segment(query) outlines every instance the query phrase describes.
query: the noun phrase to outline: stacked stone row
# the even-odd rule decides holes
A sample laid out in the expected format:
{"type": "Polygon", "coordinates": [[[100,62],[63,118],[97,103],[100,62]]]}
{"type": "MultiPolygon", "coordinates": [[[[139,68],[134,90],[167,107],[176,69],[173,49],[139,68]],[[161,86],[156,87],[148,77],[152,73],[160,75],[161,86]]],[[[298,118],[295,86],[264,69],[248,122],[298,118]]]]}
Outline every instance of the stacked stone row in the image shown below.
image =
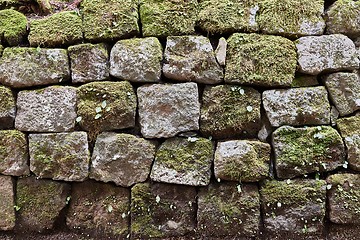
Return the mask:
{"type": "MultiPolygon", "coordinates": [[[[142,1],[139,10],[142,25],[141,38],[138,25],[137,4],[132,1],[106,3],[102,1],[83,1],[78,12],[61,11],[43,19],[30,21],[30,34],[20,30],[14,36],[7,32],[12,26],[21,26],[20,22],[12,21],[0,30],[4,47],[0,47],[0,141],[0,208],[4,217],[0,219],[0,229],[29,232],[51,230],[65,210],[67,227],[93,236],[115,238],[162,238],[182,236],[186,238],[216,237],[273,238],[289,237],[295,239],[351,236],[355,238],[360,214],[360,131],[360,108],[359,43],[360,29],[357,15],[341,15],[340,11],[360,12],[358,2],[338,0],[327,10],[326,24],[323,18],[324,1],[315,1],[314,5],[301,4],[301,16],[288,23],[286,29],[270,20],[283,18],[283,4],[296,16],[297,1],[254,1],[250,3],[234,3],[230,1],[189,1],[185,3],[162,3],[158,1],[142,1]],[[192,35],[196,24],[204,31],[214,34],[233,33],[229,38],[216,38],[215,44],[207,37],[192,35]],[[29,39],[29,46],[17,47],[25,38],[29,39]],[[112,47],[112,41],[131,36],[138,38],[118,40],[112,47]],[[222,10],[229,14],[224,23],[222,10]],[[316,36],[324,32],[326,25],[328,35],[316,36]],[[92,43],[76,44],[84,40],[92,43]]],[[[1,10],[0,16],[13,16],[21,14],[13,10],[1,10]]]]}

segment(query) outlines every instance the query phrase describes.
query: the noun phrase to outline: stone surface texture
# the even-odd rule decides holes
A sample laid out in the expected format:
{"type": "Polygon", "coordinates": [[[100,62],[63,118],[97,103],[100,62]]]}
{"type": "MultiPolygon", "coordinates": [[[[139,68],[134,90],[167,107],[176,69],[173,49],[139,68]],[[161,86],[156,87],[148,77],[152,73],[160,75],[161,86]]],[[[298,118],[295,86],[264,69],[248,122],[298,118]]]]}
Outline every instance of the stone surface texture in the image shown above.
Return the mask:
{"type": "Polygon", "coordinates": [[[13,127],[16,113],[16,102],[12,92],[11,89],[3,86],[0,86],[0,129],[6,129],[11,128],[13,127]]]}
{"type": "Polygon", "coordinates": [[[0,40],[1,42],[9,44],[11,46],[15,46],[20,44],[25,38],[27,31],[27,22],[28,24],[26,17],[21,13],[15,10],[11,9],[6,9],[4,10],[0,10],[0,23],[1,21],[0,30],[0,40]]]}
{"type": "Polygon", "coordinates": [[[221,38],[220,38],[216,49],[215,50],[215,56],[217,61],[221,66],[225,66],[226,62],[226,58],[227,42],[225,38],[223,37],[221,38]]]}
{"type": "Polygon", "coordinates": [[[14,199],[14,188],[12,178],[9,176],[0,176],[0,207],[1,211],[0,226],[0,230],[3,231],[7,231],[12,230],[15,226],[15,212],[14,208],[15,204],[14,199]]]}
{"type": "Polygon", "coordinates": [[[148,178],[155,155],[155,143],[151,141],[128,134],[118,134],[108,132],[110,133],[101,133],[97,138],[92,156],[90,174],[90,178],[100,181],[107,182],[113,182],[117,185],[128,187],[140,182],[144,182],[148,178]]]}

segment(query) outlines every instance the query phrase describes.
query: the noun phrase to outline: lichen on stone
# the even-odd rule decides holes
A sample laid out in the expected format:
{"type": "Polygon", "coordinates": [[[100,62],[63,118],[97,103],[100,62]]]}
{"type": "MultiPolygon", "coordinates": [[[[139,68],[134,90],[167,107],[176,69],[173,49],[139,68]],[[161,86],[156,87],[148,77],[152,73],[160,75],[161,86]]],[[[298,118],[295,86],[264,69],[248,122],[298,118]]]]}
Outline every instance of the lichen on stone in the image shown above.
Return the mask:
{"type": "Polygon", "coordinates": [[[15,120],[16,108],[16,104],[14,96],[10,88],[8,88],[4,86],[0,86],[0,129],[9,128],[13,126],[14,118],[15,120]]]}
{"type": "Polygon", "coordinates": [[[0,10],[0,40],[5,43],[9,44],[11,46],[15,46],[20,44],[24,39],[27,32],[27,20],[25,16],[21,13],[11,9],[8,9],[4,10],[0,10]]]}

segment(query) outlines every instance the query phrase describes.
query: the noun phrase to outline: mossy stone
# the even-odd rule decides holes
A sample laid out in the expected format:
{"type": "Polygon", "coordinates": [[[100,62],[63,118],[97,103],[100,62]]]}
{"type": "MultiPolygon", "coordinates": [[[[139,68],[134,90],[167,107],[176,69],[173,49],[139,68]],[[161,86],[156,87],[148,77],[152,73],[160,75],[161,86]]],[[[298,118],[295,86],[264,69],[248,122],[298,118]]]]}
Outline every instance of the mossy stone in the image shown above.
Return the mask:
{"type": "Polygon", "coordinates": [[[360,127],[359,129],[360,123],[360,115],[355,115],[355,116],[343,118],[338,119],[336,123],[343,138],[351,136],[355,134],[358,135],[360,135],[360,127]]]}
{"type": "Polygon", "coordinates": [[[279,36],[275,36],[255,34],[235,33],[228,40],[225,74],[225,83],[231,83],[269,87],[280,86],[290,86],[294,78],[297,64],[297,57],[295,45],[293,42],[285,38],[279,36]]]}
{"type": "Polygon", "coordinates": [[[297,75],[299,76],[295,76],[294,80],[292,81],[291,86],[292,88],[299,87],[308,87],[315,86],[319,85],[319,81],[317,80],[317,76],[307,75],[297,75]]]}
{"type": "Polygon", "coordinates": [[[24,39],[26,34],[27,34],[27,20],[25,16],[21,13],[11,9],[7,9],[5,10],[0,10],[0,33],[1,41],[8,44],[8,45],[13,46],[19,45],[24,39]]]}
{"type": "Polygon", "coordinates": [[[0,129],[7,129],[13,127],[16,111],[16,105],[15,99],[11,90],[12,89],[2,86],[0,86],[0,129]]]}
{"type": "Polygon", "coordinates": [[[0,175],[0,207],[1,211],[0,228],[1,231],[7,231],[12,230],[15,226],[15,212],[14,208],[15,204],[14,199],[14,190],[13,181],[11,177],[9,176],[4,176],[0,175]]]}
{"type": "Polygon", "coordinates": [[[66,45],[70,45],[82,41],[83,37],[82,32],[82,22],[81,18],[76,11],[63,11],[44,18],[30,21],[30,26],[29,41],[31,46],[39,46],[52,47],[66,45]]]}

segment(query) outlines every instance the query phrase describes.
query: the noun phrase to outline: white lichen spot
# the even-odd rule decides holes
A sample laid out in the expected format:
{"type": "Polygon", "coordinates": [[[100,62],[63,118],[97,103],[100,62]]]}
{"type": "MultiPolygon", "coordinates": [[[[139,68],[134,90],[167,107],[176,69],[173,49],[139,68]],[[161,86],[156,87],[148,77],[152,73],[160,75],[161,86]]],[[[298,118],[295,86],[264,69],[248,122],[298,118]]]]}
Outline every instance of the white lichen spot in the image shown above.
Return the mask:
{"type": "Polygon", "coordinates": [[[291,179],[287,179],[286,182],[288,184],[292,183],[291,182],[291,179]]]}
{"type": "Polygon", "coordinates": [[[157,195],[155,199],[157,204],[158,203],[159,203],[161,199],[159,195],[157,195]]]}
{"type": "Polygon", "coordinates": [[[331,184],[327,184],[326,187],[327,190],[329,190],[333,187],[332,186],[331,184]]]}
{"type": "Polygon", "coordinates": [[[102,114],[96,114],[95,116],[95,120],[96,120],[102,117],[102,114]]]}
{"type": "Polygon", "coordinates": [[[247,106],[246,109],[248,112],[252,112],[253,111],[253,107],[251,106],[247,106]]]}
{"type": "Polygon", "coordinates": [[[83,117],[79,116],[74,120],[78,123],[81,122],[82,118],[83,117]]]}
{"type": "Polygon", "coordinates": [[[322,129],[322,127],[321,126],[317,126],[317,130],[321,131],[322,129]]]}
{"type": "Polygon", "coordinates": [[[100,107],[96,107],[95,109],[96,113],[100,113],[102,110],[102,108],[100,107]]]}
{"type": "Polygon", "coordinates": [[[221,179],[219,178],[216,179],[218,180],[216,181],[221,182],[221,179]]]}
{"type": "Polygon", "coordinates": [[[188,137],[187,141],[190,142],[195,142],[199,139],[196,137],[188,137]]]}
{"type": "Polygon", "coordinates": [[[240,183],[238,186],[237,184],[237,189],[238,193],[241,193],[242,191],[240,183]]]}
{"type": "Polygon", "coordinates": [[[127,215],[125,214],[127,213],[122,213],[121,217],[124,219],[124,217],[125,219],[127,215]]]}
{"type": "Polygon", "coordinates": [[[280,202],[277,202],[277,206],[279,209],[282,205],[280,202]]]}
{"type": "Polygon", "coordinates": [[[317,133],[312,136],[316,139],[323,139],[324,137],[324,135],[320,133],[317,133]]]}
{"type": "Polygon", "coordinates": [[[349,162],[345,161],[342,166],[343,168],[347,169],[348,167],[348,163],[349,162]]]}
{"type": "Polygon", "coordinates": [[[243,95],[244,95],[245,91],[244,89],[240,88],[239,91],[240,94],[243,95]]]}
{"type": "Polygon", "coordinates": [[[108,205],[107,208],[107,210],[110,214],[113,210],[113,209],[112,205],[108,205]]]}
{"type": "Polygon", "coordinates": [[[105,99],[101,104],[101,106],[103,109],[106,108],[107,104],[105,99]]]}

